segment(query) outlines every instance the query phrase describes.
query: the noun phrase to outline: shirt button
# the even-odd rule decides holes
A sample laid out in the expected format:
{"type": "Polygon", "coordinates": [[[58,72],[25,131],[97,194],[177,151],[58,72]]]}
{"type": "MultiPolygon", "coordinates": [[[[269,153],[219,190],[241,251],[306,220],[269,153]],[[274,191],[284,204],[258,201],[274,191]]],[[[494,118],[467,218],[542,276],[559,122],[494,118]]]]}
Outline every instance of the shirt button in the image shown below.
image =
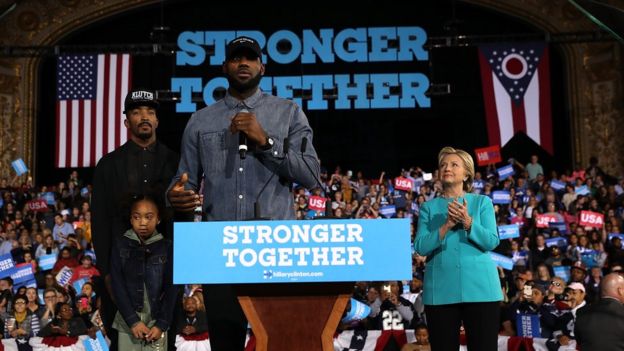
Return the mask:
{"type": "Polygon", "coordinates": [[[274,155],[277,156],[278,154],[278,152],[276,151],[274,151],[274,155]]]}
{"type": "Polygon", "coordinates": [[[145,167],[147,167],[147,164],[142,165],[145,167]]]}
{"type": "Polygon", "coordinates": [[[238,197],[239,199],[243,199],[243,195],[241,194],[239,194],[238,197]]]}
{"type": "Polygon", "coordinates": [[[146,179],[144,179],[144,183],[147,183],[148,180],[146,179]]]}
{"type": "Polygon", "coordinates": [[[243,168],[241,166],[239,169],[239,172],[243,172],[243,168]]]}

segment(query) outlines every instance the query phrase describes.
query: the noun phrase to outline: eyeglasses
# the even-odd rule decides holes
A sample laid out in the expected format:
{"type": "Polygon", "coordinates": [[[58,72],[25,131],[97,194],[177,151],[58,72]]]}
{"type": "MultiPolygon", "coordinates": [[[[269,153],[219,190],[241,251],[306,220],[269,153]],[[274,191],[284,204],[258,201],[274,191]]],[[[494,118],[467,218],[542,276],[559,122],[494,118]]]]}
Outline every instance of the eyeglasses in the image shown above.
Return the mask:
{"type": "Polygon", "coordinates": [[[56,295],[52,296],[45,296],[44,299],[51,299],[56,298],[56,295]]]}
{"type": "Polygon", "coordinates": [[[560,287],[563,285],[558,281],[551,281],[550,284],[558,287],[560,287]]]}
{"type": "Polygon", "coordinates": [[[14,305],[25,305],[26,303],[22,301],[17,301],[19,302],[15,302],[14,305]]]}

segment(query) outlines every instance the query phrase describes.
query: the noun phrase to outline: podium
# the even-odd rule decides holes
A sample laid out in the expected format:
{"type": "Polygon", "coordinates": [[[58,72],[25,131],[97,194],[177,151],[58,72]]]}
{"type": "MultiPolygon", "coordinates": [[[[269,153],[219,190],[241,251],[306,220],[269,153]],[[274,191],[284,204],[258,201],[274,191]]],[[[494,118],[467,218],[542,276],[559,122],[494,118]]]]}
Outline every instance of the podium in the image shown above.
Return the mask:
{"type": "Polygon", "coordinates": [[[353,283],[287,283],[285,284],[256,284],[252,285],[242,284],[235,287],[239,302],[251,326],[256,339],[256,351],[279,350],[314,350],[333,351],[333,337],[345,309],[349,301],[353,287],[353,283]]]}
{"type": "Polygon", "coordinates": [[[355,281],[411,280],[411,252],[409,219],[364,220],[338,220],[221,222],[187,222],[174,224],[174,284],[233,284],[240,304],[255,334],[257,351],[287,351],[296,350],[333,351],[333,336],[348,304],[355,281]],[[199,271],[196,267],[211,267],[199,271]]]}

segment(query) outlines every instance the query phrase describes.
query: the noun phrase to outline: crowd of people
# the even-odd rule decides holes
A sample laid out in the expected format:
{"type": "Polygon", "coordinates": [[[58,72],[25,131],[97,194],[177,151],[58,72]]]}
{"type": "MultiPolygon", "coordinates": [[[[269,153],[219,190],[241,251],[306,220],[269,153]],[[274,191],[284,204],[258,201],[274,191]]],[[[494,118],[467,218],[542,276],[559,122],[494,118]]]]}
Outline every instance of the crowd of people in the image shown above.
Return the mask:
{"type": "MultiPolygon", "coordinates": [[[[537,172],[531,175],[529,167],[516,167],[516,175],[502,180],[492,167],[475,172],[473,191],[487,196],[498,190],[508,190],[512,195],[510,204],[494,204],[497,225],[518,224],[520,236],[502,240],[494,251],[513,260],[513,269],[498,268],[503,300],[500,305],[500,335],[516,335],[519,331],[517,323],[519,314],[538,315],[540,326],[539,337],[549,339],[553,347],[567,344],[576,337],[574,325],[578,310],[584,306],[599,303],[601,283],[609,273],[622,271],[624,256],[620,231],[624,209],[624,181],[621,177],[614,183],[605,182],[606,174],[597,166],[567,174],[537,172]],[[604,214],[604,226],[594,228],[579,226],[579,214],[585,210],[604,214]],[[564,225],[539,228],[536,218],[544,214],[555,214],[564,219],[564,225]],[[566,184],[563,190],[552,189],[551,180],[559,180],[566,184]],[[583,187],[589,192],[578,193],[574,190],[583,187]]],[[[35,336],[61,335],[65,336],[94,335],[98,331],[107,334],[98,317],[100,273],[94,266],[95,257],[91,238],[90,185],[82,182],[74,170],[67,181],[53,186],[35,186],[27,182],[17,186],[6,179],[0,180],[2,203],[0,256],[11,255],[14,266],[32,264],[35,280],[14,284],[10,276],[0,278],[0,321],[5,338],[14,338],[20,344],[35,336]],[[56,256],[55,264],[47,267],[40,266],[41,257],[56,256]],[[48,206],[44,208],[32,207],[33,202],[43,199],[48,206]],[[58,274],[71,268],[71,276],[66,280],[58,274]]],[[[294,185],[293,193],[297,218],[325,215],[322,210],[309,210],[309,197],[318,195],[330,198],[332,218],[412,218],[412,240],[416,233],[419,214],[423,204],[441,195],[441,182],[435,169],[428,181],[423,180],[424,171],[415,167],[398,175],[412,180],[413,190],[394,190],[394,181],[383,174],[377,179],[367,179],[359,172],[353,175],[338,168],[330,175],[324,168],[320,174],[324,189],[309,190],[294,185]],[[381,208],[394,205],[395,211],[383,216],[381,208]]],[[[427,268],[427,257],[413,253],[413,280],[400,282],[356,282],[353,294],[354,298],[370,306],[371,312],[366,318],[340,325],[342,329],[382,329],[393,328],[416,329],[426,332],[427,318],[422,299],[423,283],[427,268]]],[[[180,306],[173,322],[177,335],[204,334],[207,330],[201,286],[187,286],[183,298],[171,300],[180,306]]],[[[420,343],[426,343],[426,338],[420,337],[420,343]]]]}

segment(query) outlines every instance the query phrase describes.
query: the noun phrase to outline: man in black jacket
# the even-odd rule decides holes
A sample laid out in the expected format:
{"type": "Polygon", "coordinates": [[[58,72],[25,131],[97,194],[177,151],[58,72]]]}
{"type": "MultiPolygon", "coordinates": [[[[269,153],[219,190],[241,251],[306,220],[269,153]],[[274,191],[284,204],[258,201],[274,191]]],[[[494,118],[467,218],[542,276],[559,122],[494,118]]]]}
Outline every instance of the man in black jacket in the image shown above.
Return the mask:
{"type": "Polygon", "coordinates": [[[624,277],[617,273],[610,273],[602,280],[601,287],[601,297],[600,301],[585,307],[578,310],[575,325],[575,336],[578,344],[581,350],[598,350],[603,351],[620,350],[624,350],[624,277]]]}
{"type": "Polygon", "coordinates": [[[99,292],[103,298],[102,318],[109,327],[115,312],[114,305],[110,299],[110,266],[111,248],[114,241],[122,236],[130,226],[129,207],[132,197],[140,195],[148,195],[156,200],[161,210],[161,223],[158,230],[171,239],[171,215],[164,211],[164,192],[176,172],[179,159],[178,155],[156,139],[156,130],[158,126],[157,108],[159,104],[153,91],[138,89],[129,92],[125,100],[124,111],[126,118],[123,123],[129,132],[129,140],[119,148],[101,158],[95,169],[92,202],[92,237],[97,260],[97,267],[106,281],[106,291],[100,287],[99,292]]]}

